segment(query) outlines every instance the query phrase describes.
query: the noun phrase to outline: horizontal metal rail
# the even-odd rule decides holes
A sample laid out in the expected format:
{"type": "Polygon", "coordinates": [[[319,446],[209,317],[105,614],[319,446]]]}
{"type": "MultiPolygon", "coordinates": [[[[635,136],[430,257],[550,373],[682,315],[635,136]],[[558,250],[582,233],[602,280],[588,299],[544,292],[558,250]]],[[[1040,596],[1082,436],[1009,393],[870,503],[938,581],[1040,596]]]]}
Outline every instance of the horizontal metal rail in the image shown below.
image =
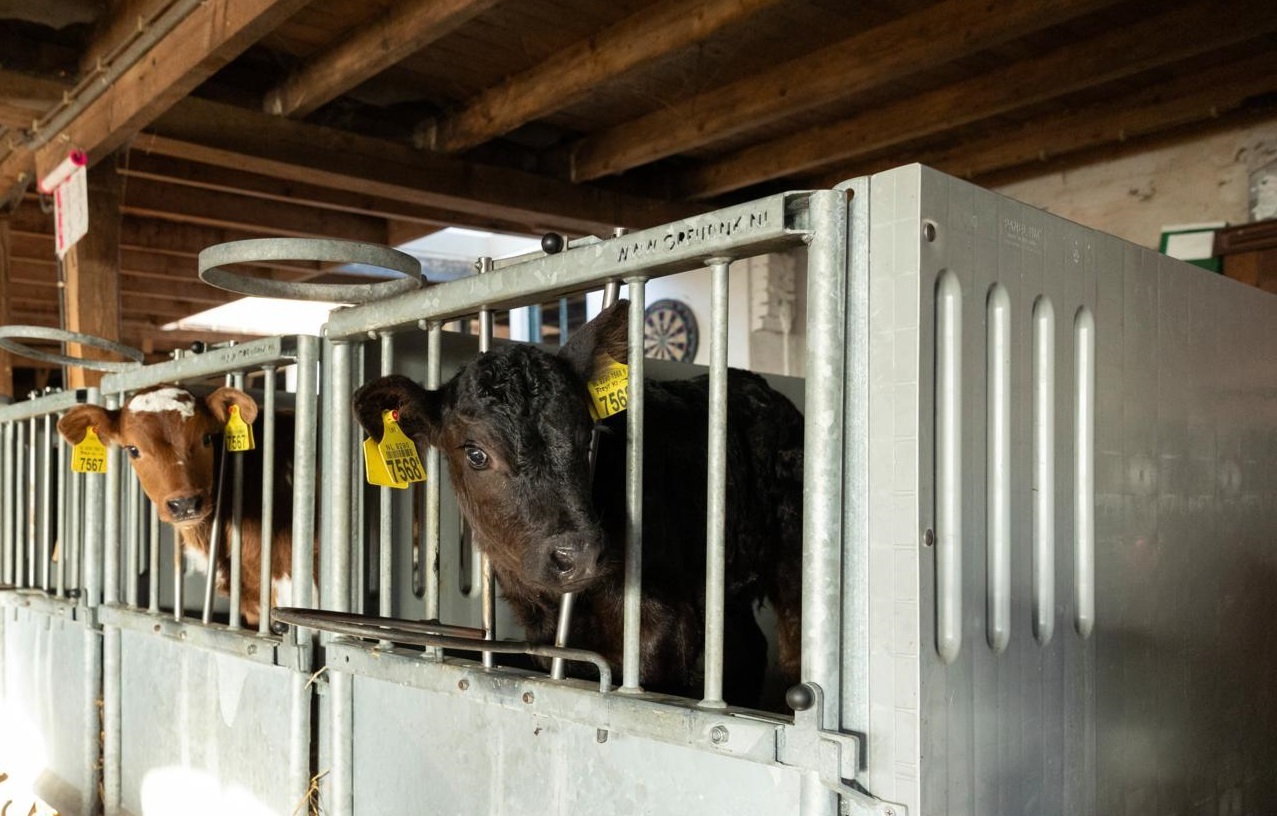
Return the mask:
{"type": "Polygon", "coordinates": [[[272,615],[276,622],[354,637],[381,641],[385,640],[411,645],[495,654],[521,654],[550,659],[559,658],[567,661],[592,664],[599,672],[599,691],[605,693],[612,690],[612,673],[607,661],[599,654],[585,650],[550,646],[521,641],[502,641],[486,640],[482,629],[448,625],[430,621],[414,621],[329,611],[292,608],[275,608],[272,615]]]}
{"type": "Polygon", "coordinates": [[[481,308],[506,309],[537,303],[604,284],[607,280],[634,276],[655,277],[701,268],[707,258],[758,255],[800,245],[807,230],[807,193],[780,194],[654,228],[575,247],[571,251],[542,256],[488,272],[437,285],[394,298],[334,311],[324,331],[329,341],[365,339],[368,333],[420,325],[421,321],[446,321],[473,314],[481,308]]]}

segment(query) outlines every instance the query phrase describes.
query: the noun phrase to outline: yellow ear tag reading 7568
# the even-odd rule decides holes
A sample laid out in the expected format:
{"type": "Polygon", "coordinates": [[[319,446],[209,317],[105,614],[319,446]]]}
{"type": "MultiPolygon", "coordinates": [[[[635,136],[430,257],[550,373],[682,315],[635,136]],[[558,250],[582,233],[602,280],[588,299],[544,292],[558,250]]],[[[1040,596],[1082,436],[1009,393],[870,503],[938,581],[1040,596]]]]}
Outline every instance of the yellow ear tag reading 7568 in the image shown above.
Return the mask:
{"type": "Polygon", "coordinates": [[[83,473],[107,473],[107,450],[105,445],[101,442],[94,429],[90,427],[86,431],[84,438],[73,447],[71,467],[74,472],[83,473]]]}
{"type": "Polygon", "coordinates": [[[393,480],[404,484],[425,481],[426,477],[424,467],[418,455],[415,443],[403,432],[397,421],[398,415],[397,411],[383,411],[383,437],[377,448],[388,473],[393,480]]]}
{"type": "Polygon", "coordinates": [[[233,452],[242,452],[255,449],[255,442],[251,426],[246,423],[240,415],[239,406],[232,404],[229,410],[229,415],[224,432],[224,443],[227,450],[233,452]]]}
{"type": "Polygon", "coordinates": [[[601,370],[598,375],[587,383],[591,396],[591,412],[595,420],[600,420],[627,409],[628,393],[628,366],[622,363],[612,362],[601,370]]]}

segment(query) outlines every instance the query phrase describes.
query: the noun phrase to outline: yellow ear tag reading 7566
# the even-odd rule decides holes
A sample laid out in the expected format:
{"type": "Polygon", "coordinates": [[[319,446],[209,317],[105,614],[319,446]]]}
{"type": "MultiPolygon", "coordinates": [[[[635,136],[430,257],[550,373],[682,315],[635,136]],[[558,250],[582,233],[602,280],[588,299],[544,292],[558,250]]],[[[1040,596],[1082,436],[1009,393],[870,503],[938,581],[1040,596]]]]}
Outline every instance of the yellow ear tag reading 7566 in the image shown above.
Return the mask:
{"type": "Polygon", "coordinates": [[[101,442],[94,429],[90,427],[86,431],[84,438],[73,447],[71,467],[74,472],[83,473],[107,473],[107,450],[105,445],[101,442]]]}
{"type": "Polygon", "coordinates": [[[398,413],[394,411],[383,411],[383,435],[376,447],[388,475],[392,481],[390,486],[403,487],[409,483],[425,481],[426,477],[424,467],[418,455],[415,443],[403,432],[397,421],[398,413]]]}
{"type": "Polygon", "coordinates": [[[591,396],[591,412],[595,420],[600,420],[627,409],[628,391],[628,366],[622,363],[612,362],[601,370],[598,375],[587,383],[591,396]]]}
{"type": "Polygon", "coordinates": [[[251,426],[246,423],[240,415],[239,406],[232,404],[229,410],[229,415],[224,432],[224,443],[227,450],[233,452],[242,452],[255,449],[255,442],[251,426]]]}

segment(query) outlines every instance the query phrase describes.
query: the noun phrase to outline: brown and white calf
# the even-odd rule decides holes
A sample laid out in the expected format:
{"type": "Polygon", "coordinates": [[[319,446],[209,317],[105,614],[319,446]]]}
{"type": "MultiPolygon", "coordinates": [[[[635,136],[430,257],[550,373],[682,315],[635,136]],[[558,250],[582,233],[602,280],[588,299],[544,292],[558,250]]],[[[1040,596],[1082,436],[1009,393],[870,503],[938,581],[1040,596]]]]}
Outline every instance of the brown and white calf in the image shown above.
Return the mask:
{"type": "MultiPolygon", "coordinates": [[[[398,410],[400,426],[422,447],[436,446],[447,459],[459,506],[491,561],[502,591],[531,640],[553,642],[559,601],[564,592],[577,592],[569,645],[599,652],[619,671],[622,657],[623,560],[625,533],[626,416],[619,414],[604,420],[594,476],[588,463],[592,428],[587,383],[607,362],[626,360],[628,303],[623,300],[575,333],[556,356],[524,343],[504,346],[474,360],[439,390],[428,391],[404,376],[385,377],[365,385],[353,397],[354,414],[371,436],[381,437],[383,410],[398,410]]],[[[737,705],[759,705],[767,661],[767,642],[754,617],[754,608],[765,598],[777,613],[780,672],[785,682],[798,681],[801,602],[803,417],[793,404],[754,373],[732,370],[728,378],[725,634],[724,697],[737,705]]],[[[642,683],[646,689],[689,695],[698,693],[705,615],[708,380],[698,379],[645,383],[641,661],[642,683]]]]}
{"type": "MultiPolygon", "coordinates": [[[[252,397],[239,390],[223,386],[203,399],[176,385],[159,385],[136,392],[120,410],[110,410],[94,405],[79,405],[67,411],[58,423],[58,431],[72,444],[80,443],[91,426],[104,444],[120,446],[126,453],[144,491],[157,508],[159,517],[177,528],[187,557],[207,572],[215,509],[220,444],[215,444],[229,419],[231,406],[238,406],[240,416],[251,426],[259,411],[252,397]]],[[[241,612],[246,625],[256,625],[260,616],[261,524],[261,456],[258,450],[228,455],[246,457],[243,483],[241,612]]],[[[291,600],[291,495],[283,467],[276,466],[271,557],[272,604],[287,605],[291,600]]],[[[224,595],[229,593],[231,515],[228,498],[221,514],[221,542],[217,553],[216,588],[224,595]]],[[[291,435],[278,423],[277,459],[291,458],[291,435]]],[[[224,496],[230,496],[229,482],[224,496]]]]}

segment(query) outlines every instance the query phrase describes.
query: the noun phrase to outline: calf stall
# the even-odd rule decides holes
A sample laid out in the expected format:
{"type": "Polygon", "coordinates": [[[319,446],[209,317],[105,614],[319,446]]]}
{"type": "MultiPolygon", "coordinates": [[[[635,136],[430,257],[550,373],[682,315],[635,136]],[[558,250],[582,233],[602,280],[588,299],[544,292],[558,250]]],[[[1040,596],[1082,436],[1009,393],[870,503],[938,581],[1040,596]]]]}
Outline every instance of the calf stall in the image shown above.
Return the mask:
{"type": "MultiPolygon", "coordinates": [[[[397,411],[400,426],[422,447],[435,446],[446,456],[459,507],[491,562],[502,592],[531,641],[553,643],[560,599],[565,592],[577,593],[568,645],[598,652],[618,671],[622,661],[626,429],[624,413],[603,419],[593,477],[589,460],[593,422],[587,384],[603,367],[627,360],[628,303],[622,300],[575,333],[556,356],[525,344],[511,344],[480,356],[437,391],[427,391],[407,377],[392,374],[362,386],[352,400],[358,422],[377,440],[382,436],[384,410],[397,411]]],[[[736,705],[759,706],[767,663],[767,641],[755,618],[755,608],[766,600],[775,611],[781,676],[786,683],[798,680],[801,600],[803,419],[795,406],[756,375],[732,369],[728,379],[724,699],[736,705]]],[[[708,378],[645,383],[642,588],[640,673],[644,689],[690,696],[698,694],[705,616],[708,378]]]]}

